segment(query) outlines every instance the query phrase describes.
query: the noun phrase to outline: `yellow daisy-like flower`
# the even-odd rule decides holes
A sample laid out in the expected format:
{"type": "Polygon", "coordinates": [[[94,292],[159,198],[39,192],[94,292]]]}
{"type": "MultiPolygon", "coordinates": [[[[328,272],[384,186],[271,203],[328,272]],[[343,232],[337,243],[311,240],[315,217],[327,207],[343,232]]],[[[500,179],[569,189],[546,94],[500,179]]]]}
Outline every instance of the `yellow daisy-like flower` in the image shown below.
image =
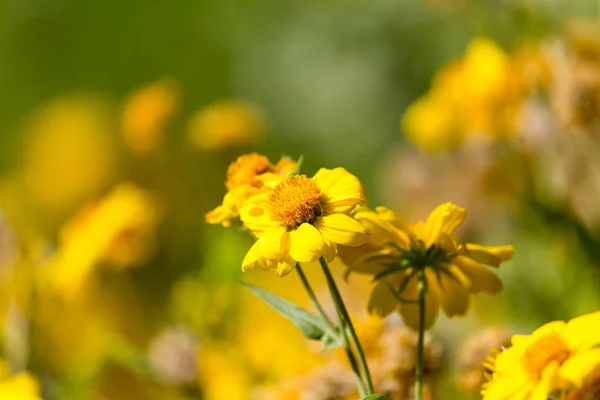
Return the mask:
{"type": "Polygon", "coordinates": [[[397,309],[407,326],[416,330],[419,326],[419,307],[416,303],[418,298],[419,273],[423,273],[426,281],[425,304],[425,329],[431,327],[435,321],[440,305],[448,317],[464,315],[467,311],[470,295],[481,291],[492,294],[499,292],[503,286],[497,275],[481,264],[497,267],[504,261],[511,259],[513,254],[513,246],[488,247],[470,243],[464,243],[453,233],[466,218],[466,210],[450,203],[445,203],[434,209],[425,222],[420,222],[411,226],[404,224],[396,214],[384,207],[378,207],[374,210],[364,209],[356,211],[355,218],[372,233],[366,245],[353,249],[340,247],[339,255],[352,272],[374,275],[376,283],[368,304],[369,312],[383,317],[397,309]]]}
{"type": "MultiPolygon", "coordinates": [[[[493,363],[491,380],[487,383],[482,391],[484,400],[546,400],[550,394],[560,391],[573,384],[578,388],[593,393],[593,382],[581,372],[594,370],[589,366],[600,363],[600,357],[596,350],[590,353],[591,349],[600,343],[600,311],[573,319],[568,322],[556,321],[543,325],[528,336],[516,335],[512,337],[512,346],[498,355],[493,363]]],[[[568,395],[567,399],[584,399],[587,397],[576,397],[583,392],[575,390],[568,395]]]]}
{"type": "Polygon", "coordinates": [[[297,163],[293,160],[287,158],[283,158],[274,166],[265,156],[254,153],[240,156],[239,158],[230,165],[227,171],[227,177],[225,185],[228,190],[221,205],[206,214],[206,221],[211,224],[221,224],[225,227],[230,227],[233,219],[239,217],[239,209],[247,199],[259,193],[266,187],[272,187],[278,182],[293,173],[297,167],[297,163]]]}
{"type": "Polygon", "coordinates": [[[329,262],[335,258],[338,244],[348,246],[359,246],[367,240],[368,230],[349,215],[356,207],[365,201],[363,189],[359,180],[343,168],[329,169],[322,168],[311,178],[301,175],[291,176],[280,182],[268,193],[262,193],[250,199],[240,210],[240,217],[245,226],[259,238],[248,252],[243,262],[242,269],[246,270],[253,267],[257,264],[265,269],[274,269],[280,277],[291,272],[297,262],[313,262],[322,257],[329,262]]]}

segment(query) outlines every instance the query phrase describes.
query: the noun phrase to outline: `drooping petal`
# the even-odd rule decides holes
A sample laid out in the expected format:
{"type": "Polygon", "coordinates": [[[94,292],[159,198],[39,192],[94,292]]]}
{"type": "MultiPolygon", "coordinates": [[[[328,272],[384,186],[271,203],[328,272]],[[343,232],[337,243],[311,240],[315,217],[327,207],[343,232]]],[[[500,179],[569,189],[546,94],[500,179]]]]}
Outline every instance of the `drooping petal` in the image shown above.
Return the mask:
{"type": "Polygon", "coordinates": [[[289,234],[284,227],[280,226],[264,231],[264,235],[257,241],[260,243],[260,249],[264,257],[268,259],[280,259],[289,253],[289,234]]]}
{"type": "Polygon", "coordinates": [[[396,298],[388,286],[384,281],[380,281],[375,285],[368,301],[367,308],[369,314],[384,318],[396,309],[396,298]]]}
{"type": "Polygon", "coordinates": [[[472,284],[476,290],[481,290],[487,293],[494,294],[502,290],[503,286],[501,281],[497,275],[485,267],[470,259],[464,256],[458,256],[451,262],[454,264],[461,270],[472,283],[472,284]]]}
{"type": "MultiPolygon", "coordinates": [[[[404,322],[407,326],[415,331],[419,329],[419,323],[420,319],[419,314],[419,304],[410,302],[412,303],[400,303],[398,308],[404,322]]],[[[436,319],[438,311],[439,305],[438,301],[432,291],[427,290],[425,294],[425,313],[424,324],[426,330],[432,327],[436,319]]],[[[412,301],[419,299],[418,289],[417,278],[413,277],[401,295],[406,300],[412,301]]]]}
{"type": "Polygon", "coordinates": [[[469,303],[469,291],[454,280],[443,274],[436,276],[434,272],[428,270],[427,275],[429,284],[429,288],[435,295],[439,301],[445,313],[449,317],[464,315],[467,311],[469,303]]]}
{"type": "Polygon", "coordinates": [[[364,244],[368,237],[369,232],[360,222],[347,215],[338,213],[324,216],[318,219],[315,226],[321,233],[324,239],[330,242],[348,246],[358,246],[364,244]]]}
{"type": "Polygon", "coordinates": [[[291,263],[284,261],[280,261],[277,266],[276,273],[279,277],[282,277],[287,275],[294,269],[295,265],[295,263],[289,264],[291,263]]]}
{"type": "Polygon", "coordinates": [[[499,267],[501,262],[511,260],[514,254],[514,246],[510,245],[500,246],[484,246],[472,243],[468,243],[464,246],[466,250],[464,254],[468,257],[480,263],[495,267],[499,267]]]}
{"type": "Polygon", "coordinates": [[[466,217],[466,210],[451,203],[445,203],[435,208],[430,214],[422,229],[422,239],[428,247],[436,242],[441,232],[442,233],[451,234],[462,224],[466,217]]]}
{"type": "Polygon", "coordinates": [[[325,196],[327,200],[324,206],[325,211],[329,213],[340,212],[350,212],[357,204],[361,204],[365,202],[364,192],[360,180],[343,168],[339,167],[332,170],[321,168],[312,178],[325,196]]]}
{"type": "Polygon", "coordinates": [[[242,263],[242,271],[246,271],[249,269],[253,269],[258,261],[261,255],[260,249],[261,245],[257,240],[253,245],[248,251],[242,263]]]}
{"type": "Polygon", "coordinates": [[[338,248],[336,243],[332,243],[325,240],[325,243],[324,252],[323,256],[328,263],[332,263],[335,258],[337,254],[337,250],[338,248]]]}
{"type": "Polygon", "coordinates": [[[313,262],[319,259],[324,253],[324,248],[325,244],[321,234],[315,227],[307,223],[304,223],[289,233],[290,237],[290,242],[289,255],[295,260],[299,262],[313,262]]]}

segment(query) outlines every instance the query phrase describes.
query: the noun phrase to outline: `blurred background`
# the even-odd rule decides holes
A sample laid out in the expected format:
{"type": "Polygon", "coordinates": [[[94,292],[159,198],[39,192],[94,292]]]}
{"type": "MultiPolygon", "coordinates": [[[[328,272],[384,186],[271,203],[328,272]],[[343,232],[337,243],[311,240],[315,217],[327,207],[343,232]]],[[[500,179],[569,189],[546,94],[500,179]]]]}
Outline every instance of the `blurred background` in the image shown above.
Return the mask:
{"type": "MultiPolygon", "coordinates": [[[[514,332],[526,333],[546,321],[569,318],[600,309],[600,3],[594,0],[292,0],[141,2],[0,0],[0,173],[0,399],[150,399],[274,399],[293,400],[354,399],[341,357],[304,340],[292,325],[236,284],[240,279],[258,284],[310,308],[295,274],[282,279],[261,270],[241,275],[240,264],[253,239],[240,229],[205,224],[205,214],[222,203],[227,166],[242,154],[259,151],[275,163],[283,156],[304,157],[302,171],[310,176],[322,167],[344,166],[364,183],[370,206],[387,205],[411,222],[423,219],[434,206],[449,200],[467,209],[468,218],[460,233],[466,240],[489,245],[515,244],[516,258],[498,271],[506,289],[498,296],[475,298],[468,318],[452,321],[441,315],[430,336],[430,396],[443,399],[479,399],[480,362],[514,332]]],[[[409,398],[415,341],[395,316],[384,322],[368,319],[364,305],[369,289],[368,278],[352,276],[341,287],[374,359],[387,358],[380,386],[394,399],[409,398]]],[[[305,267],[321,294],[325,294],[318,268],[305,267]]],[[[336,261],[334,270],[341,278],[345,267],[336,261]]]]}

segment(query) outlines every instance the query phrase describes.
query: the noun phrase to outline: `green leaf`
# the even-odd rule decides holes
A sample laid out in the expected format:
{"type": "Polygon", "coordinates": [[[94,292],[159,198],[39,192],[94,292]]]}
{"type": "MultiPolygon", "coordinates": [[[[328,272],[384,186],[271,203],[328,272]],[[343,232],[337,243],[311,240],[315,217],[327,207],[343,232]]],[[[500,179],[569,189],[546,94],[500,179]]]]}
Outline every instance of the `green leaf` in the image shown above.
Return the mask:
{"type": "Polygon", "coordinates": [[[389,398],[382,396],[378,394],[373,394],[362,398],[359,400],[389,400],[389,398]]]}
{"type": "MultiPolygon", "coordinates": [[[[263,289],[247,283],[241,283],[273,308],[296,325],[308,339],[320,340],[327,331],[327,336],[337,336],[329,327],[327,323],[321,318],[276,295],[269,292],[263,289]]],[[[328,343],[332,341],[332,338],[328,338],[328,343]]]]}

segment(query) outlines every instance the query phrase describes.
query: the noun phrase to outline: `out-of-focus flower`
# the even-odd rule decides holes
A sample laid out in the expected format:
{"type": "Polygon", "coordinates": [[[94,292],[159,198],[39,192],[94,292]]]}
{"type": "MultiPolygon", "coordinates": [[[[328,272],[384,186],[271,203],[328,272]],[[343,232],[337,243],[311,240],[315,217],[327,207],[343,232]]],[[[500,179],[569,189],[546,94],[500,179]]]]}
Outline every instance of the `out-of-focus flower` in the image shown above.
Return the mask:
{"type": "Polygon", "coordinates": [[[215,224],[221,224],[225,227],[231,226],[232,219],[239,217],[239,210],[245,201],[254,195],[258,194],[265,187],[273,187],[276,183],[292,174],[296,170],[297,164],[294,160],[286,158],[282,158],[275,166],[264,156],[254,153],[238,157],[228,168],[225,185],[228,191],[225,196],[221,205],[206,214],[206,219],[208,223],[215,224]]]}
{"type": "Polygon", "coordinates": [[[116,187],[112,192],[99,202],[87,208],[64,228],[61,234],[59,248],[48,266],[43,271],[41,285],[49,285],[55,290],[69,292],[76,291],[80,284],[91,272],[98,263],[103,262],[111,266],[122,268],[132,266],[144,261],[154,245],[153,236],[158,217],[155,204],[147,193],[132,184],[125,183],[116,187]]]}
{"type": "Polygon", "coordinates": [[[257,264],[264,269],[275,270],[280,277],[290,273],[297,262],[314,262],[323,256],[329,263],[335,258],[338,244],[349,246],[359,246],[367,240],[368,231],[349,215],[356,206],[365,202],[362,185],[358,179],[343,168],[329,169],[321,168],[313,178],[309,178],[304,175],[293,175],[276,184],[271,193],[261,193],[249,199],[240,210],[240,217],[244,225],[259,238],[248,252],[242,264],[243,271],[252,268],[257,264]]]}
{"type": "Polygon", "coordinates": [[[198,111],[189,119],[187,128],[188,133],[194,145],[201,150],[212,151],[255,143],[263,139],[265,131],[265,120],[262,111],[251,104],[236,100],[220,100],[198,111]]]}
{"type": "Polygon", "coordinates": [[[41,400],[39,384],[35,378],[29,372],[22,372],[12,375],[11,374],[8,367],[4,362],[0,360],[0,398],[14,400],[41,400]]]}
{"type": "Polygon", "coordinates": [[[497,267],[504,261],[511,260],[513,253],[513,246],[489,247],[463,242],[453,234],[466,218],[466,210],[448,202],[433,210],[426,221],[407,226],[391,210],[379,206],[375,210],[359,209],[354,216],[372,234],[364,246],[351,249],[340,247],[339,256],[351,271],[375,275],[377,281],[368,304],[369,313],[386,316],[396,309],[410,328],[419,329],[419,306],[415,303],[418,297],[418,268],[423,269],[427,285],[425,297],[425,328],[431,327],[435,321],[440,305],[448,317],[464,315],[467,311],[470,295],[481,291],[492,294],[502,290],[502,283],[496,275],[481,264],[497,267]]]}
{"type": "Polygon", "coordinates": [[[110,109],[103,100],[91,97],[73,96],[56,99],[32,116],[24,131],[26,138],[23,160],[22,179],[32,198],[36,200],[46,213],[63,212],[76,203],[98,194],[112,179],[116,163],[116,148],[113,135],[114,131],[110,109]]]}
{"type": "Polygon", "coordinates": [[[506,328],[499,327],[488,327],[477,334],[469,338],[464,344],[459,351],[458,360],[460,370],[459,385],[463,391],[477,395],[486,379],[485,376],[492,372],[484,366],[487,359],[491,356],[493,351],[506,347],[510,344],[510,336],[506,328]]]}
{"type": "Polygon", "coordinates": [[[150,364],[158,379],[168,384],[175,385],[180,385],[193,382],[197,380],[198,372],[198,360],[199,344],[195,336],[190,332],[182,328],[170,328],[161,332],[151,343],[148,351],[150,364]]]}
{"type": "Polygon", "coordinates": [[[144,155],[155,151],[163,141],[167,125],[179,108],[180,92],[178,85],[170,79],[163,79],[142,87],[131,94],[124,105],[121,124],[125,142],[134,153],[144,155]]]}
{"type": "Polygon", "coordinates": [[[543,325],[528,336],[515,334],[512,338],[512,346],[498,354],[490,366],[493,371],[490,381],[486,383],[482,392],[484,400],[529,399],[547,399],[553,393],[570,389],[571,387],[582,388],[587,378],[592,378],[585,373],[593,370],[592,366],[598,365],[599,360],[598,353],[587,354],[591,351],[597,351],[594,347],[600,343],[600,311],[573,319],[568,322],[556,321],[543,325]]]}
{"type": "Polygon", "coordinates": [[[470,42],[463,59],[449,64],[440,70],[434,78],[431,90],[411,105],[402,118],[401,127],[406,136],[420,147],[433,150],[446,149],[457,147],[468,138],[489,141],[506,138],[514,134],[517,113],[524,94],[524,87],[521,74],[515,72],[516,66],[528,66],[521,57],[517,64],[490,39],[479,37],[470,42]]]}

